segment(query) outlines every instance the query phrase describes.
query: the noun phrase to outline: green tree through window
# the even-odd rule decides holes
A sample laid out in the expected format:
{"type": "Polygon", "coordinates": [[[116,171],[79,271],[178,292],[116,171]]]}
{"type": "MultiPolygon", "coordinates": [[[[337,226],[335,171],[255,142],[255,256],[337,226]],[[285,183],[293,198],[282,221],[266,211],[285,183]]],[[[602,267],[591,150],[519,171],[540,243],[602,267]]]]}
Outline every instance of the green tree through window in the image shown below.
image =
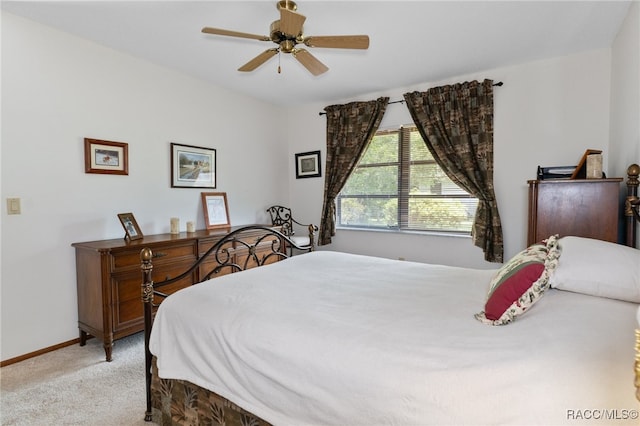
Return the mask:
{"type": "Polygon", "coordinates": [[[386,229],[417,230],[459,233],[470,233],[478,201],[450,180],[434,160],[415,127],[403,127],[399,129],[379,131],[370,142],[358,164],[337,199],[338,227],[386,229]]]}

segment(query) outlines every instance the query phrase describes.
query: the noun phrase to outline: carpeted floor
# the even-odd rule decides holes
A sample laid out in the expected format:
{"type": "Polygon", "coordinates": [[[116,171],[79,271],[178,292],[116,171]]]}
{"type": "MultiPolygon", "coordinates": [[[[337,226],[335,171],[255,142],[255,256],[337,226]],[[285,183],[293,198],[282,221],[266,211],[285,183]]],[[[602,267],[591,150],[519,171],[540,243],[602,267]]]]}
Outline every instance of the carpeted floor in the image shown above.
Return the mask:
{"type": "Polygon", "coordinates": [[[135,426],[154,425],[144,421],[145,403],[144,368],[144,337],[142,332],[115,342],[112,362],[106,362],[102,343],[91,338],[84,347],[74,345],[8,366],[0,368],[0,394],[1,404],[0,419],[2,425],[70,425],[113,426],[124,425],[135,426]]]}

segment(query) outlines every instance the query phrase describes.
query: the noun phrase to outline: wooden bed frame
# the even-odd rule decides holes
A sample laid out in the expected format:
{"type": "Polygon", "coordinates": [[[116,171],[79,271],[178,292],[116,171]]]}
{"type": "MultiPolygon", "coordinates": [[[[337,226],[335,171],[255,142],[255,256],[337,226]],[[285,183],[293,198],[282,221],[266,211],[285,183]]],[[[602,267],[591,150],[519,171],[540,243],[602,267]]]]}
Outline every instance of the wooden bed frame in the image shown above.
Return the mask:
{"type": "MultiPolygon", "coordinates": [[[[314,247],[299,247],[283,233],[265,226],[251,225],[231,232],[210,249],[188,270],[183,275],[155,284],[152,279],[152,263],[153,253],[146,247],[141,253],[143,282],[142,287],[142,299],[144,307],[145,331],[145,368],[147,407],[144,420],[164,425],[186,423],[192,424],[247,425],[269,425],[269,423],[239,407],[232,402],[212,392],[185,381],[158,378],[154,357],[149,350],[149,343],[154,311],[160,303],[154,304],[154,295],[162,298],[167,297],[159,289],[166,285],[179,280],[197,268],[202,268],[207,259],[216,259],[210,272],[202,275],[200,282],[215,276],[259,266],[288,258],[287,250],[292,247],[302,250],[312,251],[314,247]],[[255,238],[256,231],[260,231],[261,235],[255,238]],[[252,234],[253,238],[247,239],[246,234],[252,234]]],[[[638,193],[640,166],[633,164],[628,168],[627,191],[624,211],[625,233],[625,244],[631,247],[636,247],[637,226],[640,221],[640,199],[638,193]]],[[[636,395],[640,401],[640,326],[636,331],[635,385],[637,390],[636,395]]]]}

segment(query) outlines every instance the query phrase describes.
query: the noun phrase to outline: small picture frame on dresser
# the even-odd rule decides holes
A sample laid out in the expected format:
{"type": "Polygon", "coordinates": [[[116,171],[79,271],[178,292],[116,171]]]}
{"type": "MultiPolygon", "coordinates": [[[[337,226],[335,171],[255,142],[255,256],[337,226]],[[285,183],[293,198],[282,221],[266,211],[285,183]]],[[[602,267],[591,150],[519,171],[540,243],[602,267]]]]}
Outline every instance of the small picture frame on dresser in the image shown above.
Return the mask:
{"type": "Polygon", "coordinates": [[[143,238],[143,234],[134,217],[132,213],[122,213],[117,215],[125,231],[125,240],[137,240],[143,238]]]}
{"type": "Polygon", "coordinates": [[[226,194],[225,192],[210,193],[202,192],[201,195],[202,202],[205,221],[206,229],[210,230],[215,229],[230,229],[230,224],[229,213],[226,194]]]}

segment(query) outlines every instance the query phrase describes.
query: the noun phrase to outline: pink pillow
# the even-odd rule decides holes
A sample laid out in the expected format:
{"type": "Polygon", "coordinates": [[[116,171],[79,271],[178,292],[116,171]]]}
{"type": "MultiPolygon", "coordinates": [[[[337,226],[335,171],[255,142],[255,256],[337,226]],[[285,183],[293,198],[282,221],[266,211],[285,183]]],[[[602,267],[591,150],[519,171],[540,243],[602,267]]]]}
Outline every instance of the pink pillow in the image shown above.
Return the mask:
{"type": "Polygon", "coordinates": [[[532,306],[536,301],[540,299],[549,285],[549,278],[557,266],[560,253],[558,246],[558,236],[554,235],[541,243],[532,245],[509,260],[503,267],[499,269],[490,282],[489,292],[484,311],[475,315],[476,319],[484,323],[494,325],[502,325],[510,323],[532,306]]]}
{"type": "Polygon", "coordinates": [[[485,316],[491,320],[498,320],[506,310],[524,294],[541,276],[544,271],[544,261],[531,261],[519,265],[513,273],[498,282],[487,300],[485,307],[485,316]]]}

